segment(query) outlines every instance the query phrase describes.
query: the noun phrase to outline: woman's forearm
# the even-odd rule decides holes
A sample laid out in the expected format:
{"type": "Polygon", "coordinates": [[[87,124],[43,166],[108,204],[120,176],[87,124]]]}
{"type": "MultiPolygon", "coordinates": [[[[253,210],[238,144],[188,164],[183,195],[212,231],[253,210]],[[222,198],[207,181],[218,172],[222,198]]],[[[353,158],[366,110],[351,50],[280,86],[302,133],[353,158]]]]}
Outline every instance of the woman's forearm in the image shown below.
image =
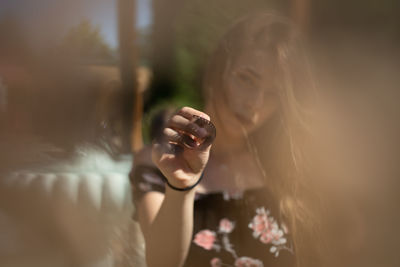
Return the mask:
{"type": "Polygon", "coordinates": [[[150,223],[145,235],[146,243],[146,260],[149,267],[177,267],[182,266],[188,253],[190,245],[193,229],[193,210],[195,190],[184,192],[177,191],[170,189],[167,185],[164,199],[158,212],[153,221],[150,223]]]}
{"type": "Polygon", "coordinates": [[[179,267],[183,265],[189,249],[193,230],[193,212],[195,189],[187,191],[175,191],[170,187],[185,188],[196,185],[195,181],[199,181],[208,161],[210,155],[211,143],[215,136],[215,128],[210,121],[210,117],[204,113],[189,107],[184,107],[179,110],[166,122],[161,135],[152,145],[152,161],[166,178],[169,184],[166,188],[165,194],[155,194],[144,196],[144,201],[142,209],[141,223],[146,242],[146,259],[149,267],[179,267]],[[181,149],[168,149],[179,147],[181,149]]]}

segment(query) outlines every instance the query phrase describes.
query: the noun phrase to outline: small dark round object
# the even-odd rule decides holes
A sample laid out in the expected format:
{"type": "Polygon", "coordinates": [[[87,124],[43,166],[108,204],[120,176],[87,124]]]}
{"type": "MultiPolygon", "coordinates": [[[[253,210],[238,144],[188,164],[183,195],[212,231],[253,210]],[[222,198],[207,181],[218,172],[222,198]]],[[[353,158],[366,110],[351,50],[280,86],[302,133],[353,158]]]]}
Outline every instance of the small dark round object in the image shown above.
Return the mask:
{"type": "Polygon", "coordinates": [[[196,115],[193,115],[193,117],[191,121],[192,122],[196,124],[201,128],[205,129],[207,133],[207,135],[203,138],[198,138],[192,135],[183,134],[182,137],[182,142],[187,148],[194,149],[202,150],[208,147],[213,142],[216,137],[216,129],[212,122],[206,119],[196,115]]]}

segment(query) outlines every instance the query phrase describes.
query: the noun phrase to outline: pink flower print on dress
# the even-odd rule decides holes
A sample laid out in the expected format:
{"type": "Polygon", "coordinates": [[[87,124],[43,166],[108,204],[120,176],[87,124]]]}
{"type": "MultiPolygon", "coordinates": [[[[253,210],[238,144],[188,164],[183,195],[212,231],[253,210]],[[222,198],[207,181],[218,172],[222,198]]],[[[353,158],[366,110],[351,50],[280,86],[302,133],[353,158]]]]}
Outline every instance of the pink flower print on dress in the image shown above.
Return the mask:
{"type": "Polygon", "coordinates": [[[262,262],[259,260],[247,257],[241,257],[237,259],[236,259],[235,263],[235,267],[262,267],[264,266],[262,262]]]}
{"type": "Polygon", "coordinates": [[[270,230],[268,230],[266,231],[261,233],[260,240],[262,243],[267,244],[271,242],[273,238],[273,237],[270,230]]]}
{"type": "Polygon", "coordinates": [[[269,211],[263,207],[256,210],[256,214],[253,218],[248,227],[253,230],[253,236],[258,239],[265,244],[271,244],[270,252],[275,254],[276,258],[279,254],[279,250],[285,249],[289,251],[292,250],[285,246],[287,240],[284,236],[287,232],[287,228],[285,227],[281,229],[278,224],[276,220],[271,216],[269,211]]]}
{"type": "Polygon", "coordinates": [[[233,224],[235,223],[225,218],[224,218],[220,220],[219,227],[219,232],[222,233],[231,233],[233,230],[235,225],[233,224]]]}
{"type": "Polygon", "coordinates": [[[253,235],[256,239],[257,238],[264,235],[264,240],[265,238],[266,232],[268,232],[273,222],[271,219],[273,217],[268,217],[270,211],[266,211],[265,208],[258,208],[256,211],[257,214],[254,217],[249,225],[249,226],[253,231],[253,235]]]}
{"type": "Polygon", "coordinates": [[[194,239],[193,242],[197,245],[207,250],[211,250],[214,246],[214,244],[216,240],[216,234],[214,231],[206,230],[208,229],[200,231],[196,234],[194,239]]]}
{"type": "Polygon", "coordinates": [[[276,246],[278,246],[286,244],[287,240],[284,236],[284,232],[280,229],[276,231],[272,231],[272,241],[271,243],[276,246]]]}
{"type": "Polygon", "coordinates": [[[222,262],[220,258],[215,257],[210,261],[211,267],[222,267],[222,262]]]}

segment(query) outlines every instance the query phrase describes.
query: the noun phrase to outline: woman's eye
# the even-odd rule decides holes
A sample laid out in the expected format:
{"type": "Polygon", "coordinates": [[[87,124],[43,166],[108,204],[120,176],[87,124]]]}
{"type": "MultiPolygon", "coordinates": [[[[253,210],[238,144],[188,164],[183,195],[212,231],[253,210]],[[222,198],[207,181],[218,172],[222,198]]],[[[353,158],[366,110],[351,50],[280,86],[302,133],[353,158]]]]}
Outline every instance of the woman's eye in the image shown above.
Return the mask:
{"type": "Polygon", "coordinates": [[[247,85],[253,86],[255,85],[253,79],[247,75],[245,74],[239,74],[239,79],[244,83],[247,85]]]}

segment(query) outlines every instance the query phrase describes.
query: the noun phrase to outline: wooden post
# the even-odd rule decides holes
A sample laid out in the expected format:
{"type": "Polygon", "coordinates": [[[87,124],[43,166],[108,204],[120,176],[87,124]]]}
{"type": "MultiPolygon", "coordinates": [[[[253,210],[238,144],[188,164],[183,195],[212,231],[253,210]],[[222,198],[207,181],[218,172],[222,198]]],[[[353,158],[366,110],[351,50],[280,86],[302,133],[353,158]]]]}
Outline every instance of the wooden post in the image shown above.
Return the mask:
{"type": "Polygon", "coordinates": [[[135,0],[118,0],[118,23],[120,63],[120,71],[124,97],[124,103],[122,103],[124,107],[124,122],[127,126],[126,133],[126,138],[130,143],[131,149],[135,151],[134,143],[132,137],[136,132],[141,131],[141,127],[138,128],[137,124],[133,123],[133,117],[132,106],[135,113],[135,98],[138,93],[136,73],[136,57],[138,53],[138,48],[135,44],[136,32],[135,26],[136,2],[135,0]]]}
{"type": "Polygon", "coordinates": [[[133,129],[131,138],[132,142],[132,150],[134,153],[140,150],[144,145],[142,133],[142,122],[144,105],[143,104],[143,95],[149,86],[152,74],[151,74],[150,70],[144,67],[139,67],[136,72],[137,82],[137,88],[135,96],[135,100],[133,112],[133,129]]]}

